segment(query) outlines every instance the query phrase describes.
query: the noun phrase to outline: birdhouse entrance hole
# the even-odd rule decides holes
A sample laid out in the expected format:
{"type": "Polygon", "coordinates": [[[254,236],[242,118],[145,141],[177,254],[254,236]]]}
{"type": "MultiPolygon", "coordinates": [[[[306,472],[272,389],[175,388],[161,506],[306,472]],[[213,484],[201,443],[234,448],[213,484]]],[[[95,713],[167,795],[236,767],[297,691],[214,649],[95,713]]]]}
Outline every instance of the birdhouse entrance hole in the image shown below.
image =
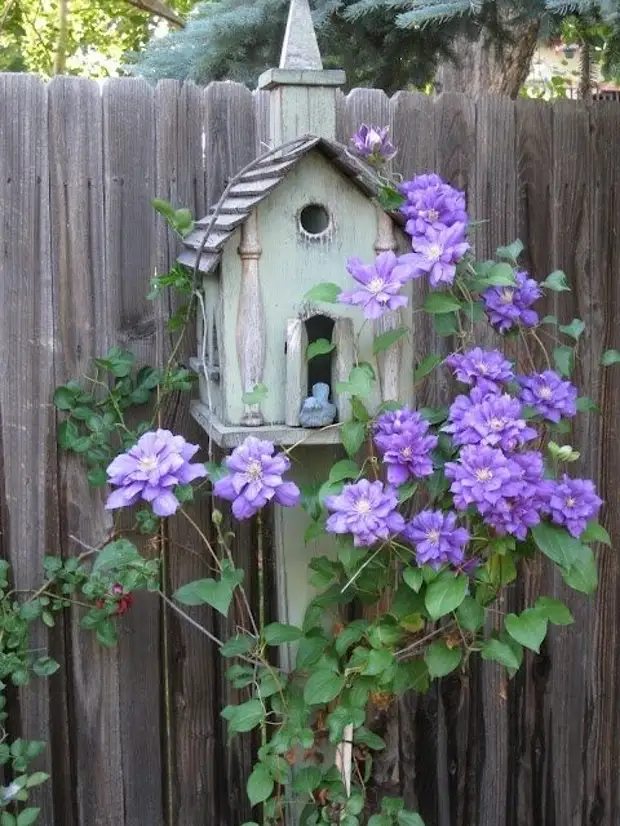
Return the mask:
{"type": "Polygon", "coordinates": [[[320,204],[314,203],[304,206],[299,214],[299,223],[302,230],[307,236],[316,237],[325,233],[330,228],[330,215],[326,208],[320,204]]]}
{"type": "MultiPolygon", "coordinates": [[[[307,395],[311,395],[313,386],[318,383],[324,383],[331,388],[332,374],[332,352],[318,355],[308,361],[308,374],[307,395]]],[[[325,339],[331,343],[334,325],[334,320],[325,315],[317,314],[307,319],[305,323],[308,345],[320,339],[325,339]]]]}

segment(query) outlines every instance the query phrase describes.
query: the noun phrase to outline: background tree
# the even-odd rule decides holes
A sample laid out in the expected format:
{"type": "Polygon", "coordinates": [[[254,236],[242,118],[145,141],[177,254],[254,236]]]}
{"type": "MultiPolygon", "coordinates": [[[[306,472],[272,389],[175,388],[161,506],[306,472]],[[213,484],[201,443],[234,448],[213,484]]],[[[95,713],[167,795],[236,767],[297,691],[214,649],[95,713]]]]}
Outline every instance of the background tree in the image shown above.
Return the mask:
{"type": "Polygon", "coordinates": [[[97,77],[117,72],[127,52],[142,49],[159,24],[183,25],[183,16],[191,6],[191,0],[118,0],[54,0],[42,4],[36,0],[0,0],[4,4],[0,8],[0,71],[31,71],[47,76],[60,73],[78,74],[97,77]]]}

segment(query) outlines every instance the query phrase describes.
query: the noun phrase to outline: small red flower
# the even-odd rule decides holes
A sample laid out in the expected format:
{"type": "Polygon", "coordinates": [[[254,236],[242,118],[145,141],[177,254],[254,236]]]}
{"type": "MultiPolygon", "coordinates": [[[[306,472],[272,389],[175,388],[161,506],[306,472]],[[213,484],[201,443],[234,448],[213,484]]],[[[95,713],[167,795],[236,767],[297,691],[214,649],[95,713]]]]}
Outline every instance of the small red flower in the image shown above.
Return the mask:
{"type": "MultiPolygon", "coordinates": [[[[130,592],[125,593],[123,586],[117,583],[108,592],[115,597],[120,597],[116,602],[116,607],[115,616],[124,616],[134,603],[134,595],[130,592]]],[[[106,604],[105,600],[101,599],[96,602],[97,608],[104,608],[106,604]]]]}

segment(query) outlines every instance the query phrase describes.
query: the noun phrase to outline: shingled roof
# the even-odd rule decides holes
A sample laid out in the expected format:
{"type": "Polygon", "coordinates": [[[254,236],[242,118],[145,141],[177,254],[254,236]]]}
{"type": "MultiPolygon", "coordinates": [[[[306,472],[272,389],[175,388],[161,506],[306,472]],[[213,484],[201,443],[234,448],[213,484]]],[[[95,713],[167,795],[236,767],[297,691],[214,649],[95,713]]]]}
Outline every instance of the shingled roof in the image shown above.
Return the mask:
{"type": "MultiPolygon", "coordinates": [[[[367,197],[374,198],[379,195],[382,184],[377,175],[358,159],[351,155],[343,145],[319,137],[308,135],[286,144],[259,157],[230,180],[219,202],[209,210],[208,215],[195,223],[194,230],[184,238],[184,248],[178,258],[179,263],[195,269],[198,254],[200,256],[198,270],[204,273],[210,272],[218,265],[224,247],[236,229],[246,221],[254,208],[269,196],[308,153],[314,150],[319,152],[354,184],[367,197]]],[[[405,222],[404,216],[397,212],[387,212],[401,228],[405,222]]]]}

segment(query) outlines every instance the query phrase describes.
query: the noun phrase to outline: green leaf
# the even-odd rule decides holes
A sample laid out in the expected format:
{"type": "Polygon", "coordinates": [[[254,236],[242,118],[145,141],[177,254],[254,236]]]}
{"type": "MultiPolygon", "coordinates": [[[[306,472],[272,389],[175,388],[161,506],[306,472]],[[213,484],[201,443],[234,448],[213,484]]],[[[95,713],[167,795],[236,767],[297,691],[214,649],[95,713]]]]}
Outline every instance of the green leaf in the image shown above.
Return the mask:
{"type": "Polygon", "coordinates": [[[542,596],[537,599],[535,606],[535,610],[545,616],[547,620],[556,625],[569,625],[573,623],[574,619],[568,607],[558,600],[546,596],[542,596]]]}
{"type": "Polygon", "coordinates": [[[365,711],[361,708],[340,705],[331,712],[327,718],[327,722],[329,730],[329,741],[335,744],[342,740],[345,726],[352,725],[356,728],[362,726],[365,720],[365,711]]]}
{"type": "Polygon", "coordinates": [[[462,307],[461,302],[456,299],[450,294],[438,292],[431,292],[426,297],[423,304],[423,309],[430,314],[444,314],[459,310],[462,307]]]}
{"type": "Polygon", "coordinates": [[[79,432],[75,423],[69,420],[60,424],[58,428],[58,443],[61,448],[67,450],[73,449],[74,446],[79,436],[79,432]]]}
{"type": "Polygon", "coordinates": [[[234,706],[227,706],[222,710],[221,715],[227,720],[230,733],[241,733],[250,731],[260,724],[263,720],[265,715],[265,710],[262,703],[259,699],[254,698],[244,703],[234,706]]]}
{"type": "Polygon", "coordinates": [[[406,567],[403,572],[403,580],[412,590],[418,593],[424,581],[422,569],[420,568],[406,567]]]}
{"type": "Polygon", "coordinates": [[[558,326],[558,320],[556,316],[550,315],[544,316],[540,323],[542,324],[546,324],[552,326],[558,326]]]}
{"type": "MultiPolygon", "coordinates": [[[[135,355],[130,351],[118,346],[115,346],[111,348],[103,362],[103,366],[117,378],[123,378],[129,376],[132,370],[135,359],[135,355]]],[[[99,363],[100,360],[94,359],[95,363],[99,363]]]]}
{"type": "Polygon", "coordinates": [[[96,573],[109,570],[114,570],[126,567],[134,563],[143,561],[135,545],[128,540],[123,538],[107,544],[98,554],[95,560],[92,571],[96,573]]]}
{"type": "Polygon", "coordinates": [[[574,538],[563,528],[545,523],[541,523],[532,528],[532,535],[536,544],[543,554],[561,567],[569,570],[588,550],[580,541],[574,538]]]}
{"type": "Polygon", "coordinates": [[[450,336],[458,332],[458,328],[457,317],[456,313],[452,312],[443,314],[435,315],[433,319],[434,327],[437,334],[442,337],[450,336]]]}
{"type": "Polygon", "coordinates": [[[580,542],[599,542],[608,546],[611,547],[611,539],[609,534],[606,529],[595,520],[591,520],[588,524],[585,530],[580,537],[580,542]]]}
{"type": "Polygon", "coordinates": [[[116,624],[111,620],[107,619],[99,623],[96,627],[96,637],[98,642],[105,647],[110,648],[116,647],[118,640],[116,624]]]}
{"type": "Polygon", "coordinates": [[[482,647],[481,652],[482,659],[496,661],[503,665],[510,670],[518,670],[522,661],[522,650],[520,645],[513,646],[496,638],[492,638],[485,642],[482,647]]]}
{"type": "Polygon", "coordinates": [[[402,338],[407,336],[408,332],[408,329],[404,327],[399,327],[385,332],[375,337],[373,343],[373,354],[377,354],[383,352],[391,347],[402,338]]]}
{"type": "Polygon", "coordinates": [[[576,399],[576,409],[580,412],[584,412],[595,411],[600,412],[599,406],[591,399],[587,397],[580,397],[576,399]]]}
{"type": "Polygon", "coordinates": [[[521,240],[517,239],[513,242],[506,246],[499,247],[496,251],[496,255],[498,259],[516,263],[519,256],[522,253],[524,246],[521,240]]]}
{"type": "Polygon", "coordinates": [[[242,394],[242,403],[249,405],[260,404],[268,396],[268,389],[266,385],[262,383],[259,383],[253,386],[253,390],[242,394]]]}
{"type": "Polygon", "coordinates": [[[233,597],[233,588],[225,580],[203,579],[191,582],[179,588],[173,595],[174,599],[185,605],[195,605],[208,604],[226,617],[233,597]]]}
{"type": "Polygon", "coordinates": [[[372,417],[360,399],[353,397],[351,400],[351,404],[353,416],[355,419],[361,422],[366,422],[370,421],[372,417]]]}
{"type": "Polygon", "coordinates": [[[329,703],[340,694],[344,687],[345,683],[345,677],[328,669],[323,668],[318,670],[311,674],[304,688],[304,700],[309,705],[317,705],[329,703]]]}
{"type": "Polygon", "coordinates": [[[59,670],[60,664],[50,657],[43,657],[36,660],[33,664],[33,670],[36,675],[42,677],[51,676],[59,670]]]}
{"type": "Polygon", "coordinates": [[[573,589],[589,595],[595,592],[598,584],[598,573],[594,555],[590,548],[586,546],[580,546],[584,548],[584,552],[574,563],[569,569],[562,570],[562,576],[565,582],[573,589]]]}
{"type": "Polygon", "coordinates": [[[393,685],[394,693],[398,695],[404,694],[407,690],[412,690],[418,693],[424,693],[428,690],[429,684],[429,674],[427,664],[421,659],[413,659],[413,660],[398,663],[393,685]]]}
{"type": "Polygon", "coordinates": [[[436,366],[442,362],[442,357],[435,354],[431,354],[424,359],[418,365],[414,373],[414,380],[415,382],[419,381],[434,370],[436,366]]]}
{"type": "Polygon", "coordinates": [[[354,737],[354,742],[366,744],[370,749],[376,751],[384,749],[386,745],[385,741],[379,736],[365,727],[363,726],[356,730],[354,737]]]}
{"type": "Polygon", "coordinates": [[[27,668],[18,668],[11,673],[11,681],[15,686],[19,686],[28,684],[30,678],[27,668]]]}
{"type": "Polygon", "coordinates": [[[449,571],[441,574],[428,586],[425,597],[425,605],[431,618],[436,620],[455,610],[463,601],[467,592],[468,582],[467,577],[461,575],[455,576],[449,571]]]}
{"type": "Polygon", "coordinates": [[[38,818],[40,811],[41,811],[39,807],[31,807],[23,810],[17,815],[17,826],[30,826],[35,823],[38,818]]]}
{"type": "Polygon", "coordinates": [[[105,469],[101,467],[97,467],[88,472],[87,476],[87,480],[90,485],[97,488],[104,487],[107,483],[107,477],[105,469]]]}
{"type": "Polygon", "coordinates": [[[575,318],[567,325],[560,325],[558,329],[563,333],[569,336],[577,341],[585,329],[585,323],[581,319],[575,318]]]}
{"type": "Polygon", "coordinates": [[[569,291],[570,287],[568,286],[566,276],[564,272],[560,270],[556,270],[549,275],[545,280],[541,282],[540,286],[550,290],[558,292],[563,291],[569,291]]]}
{"type": "Polygon", "coordinates": [[[296,641],[300,639],[302,635],[301,629],[289,624],[275,622],[265,626],[263,634],[265,641],[268,645],[278,645],[296,641]]]}
{"type": "Polygon", "coordinates": [[[20,617],[28,622],[36,620],[40,617],[42,610],[41,600],[37,599],[35,600],[27,601],[21,605],[19,611],[20,617]]]}
{"type": "Polygon", "coordinates": [[[512,266],[506,263],[496,263],[484,278],[486,285],[499,287],[504,286],[516,286],[514,271],[512,266]]]}
{"type": "Polygon", "coordinates": [[[351,395],[363,398],[369,395],[372,389],[373,378],[367,369],[362,364],[352,368],[350,372],[348,381],[344,382],[339,382],[335,385],[338,393],[347,393],[351,395]]]}
{"type": "Polygon", "coordinates": [[[238,634],[223,644],[220,650],[221,655],[229,658],[250,653],[254,649],[256,642],[254,638],[246,634],[238,634]]]}
{"type": "Polygon", "coordinates": [[[322,778],[322,772],[317,766],[309,765],[298,769],[295,774],[292,785],[292,791],[297,794],[312,796],[313,791],[320,785],[322,778]]]}
{"type": "Polygon", "coordinates": [[[366,631],[369,625],[367,620],[362,619],[353,621],[341,631],[336,638],[335,643],[336,653],[341,657],[349,648],[349,647],[360,640],[366,631]]]}
{"type": "Polygon", "coordinates": [[[425,826],[424,822],[418,813],[403,810],[398,813],[397,818],[398,826],[425,826]]]}
{"type": "Polygon", "coordinates": [[[367,676],[377,676],[393,665],[394,661],[394,655],[392,651],[387,649],[382,649],[378,650],[374,649],[368,653],[368,659],[366,664],[362,669],[361,674],[367,676]]]}
{"type": "Polygon", "coordinates": [[[349,459],[344,459],[333,465],[329,473],[329,482],[333,484],[346,479],[354,479],[358,477],[360,473],[360,468],[355,462],[349,459]]]}
{"type": "Polygon", "coordinates": [[[307,301],[330,303],[336,303],[342,289],[339,285],[332,282],[325,282],[317,284],[313,287],[304,295],[304,300],[307,301]]]}
{"type": "Polygon", "coordinates": [[[49,773],[38,771],[40,772],[35,772],[28,776],[25,784],[26,788],[33,788],[47,781],[50,777],[49,773]]]}
{"type": "Polygon", "coordinates": [[[319,339],[310,343],[307,348],[306,355],[307,361],[309,361],[316,356],[323,355],[330,353],[335,349],[335,344],[324,338],[319,339]]]}
{"type": "Polygon", "coordinates": [[[77,390],[64,386],[60,386],[55,391],[53,397],[53,404],[58,410],[67,411],[71,410],[75,406],[79,392],[77,390]]]}
{"type": "Polygon", "coordinates": [[[399,209],[406,200],[406,196],[391,184],[381,186],[379,193],[379,202],[382,208],[386,211],[395,211],[399,209]]]}
{"type": "Polygon", "coordinates": [[[485,618],[485,609],[474,599],[470,596],[466,596],[457,609],[456,614],[459,625],[466,630],[471,632],[475,632],[483,626],[485,618]]]}
{"type": "Polygon", "coordinates": [[[340,430],[342,443],[348,455],[354,457],[361,447],[365,439],[366,433],[365,425],[361,422],[350,421],[343,424],[340,430]]]}
{"type": "Polygon", "coordinates": [[[529,608],[519,615],[512,613],[508,614],[505,619],[505,628],[512,638],[525,647],[539,653],[540,649],[540,645],[546,636],[548,623],[545,614],[534,609],[529,608]]]}
{"type": "Polygon", "coordinates": [[[601,357],[601,362],[600,362],[602,366],[610,366],[619,362],[620,362],[620,351],[613,349],[611,349],[604,352],[601,357]]]}
{"type": "Polygon", "coordinates": [[[272,794],[274,787],[274,781],[270,775],[267,767],[260,763],[255,766],[248,779],[247,784],[247,792],[251,805],[254,806],[267,800],[272,794]]]}
{"type": "Polygon", "coordinates": [[[153,209],[167,219],[173,219],[175,212],[174,207],[166,200],[157,198],[152,198],[151,203],[153,209]]]}
{"type": "Polygon", "coordinates": [[[449,648],[442,639],[431,644],[425,653],[424,658],[431,678],[439,678],[445,676],[457,668],[461,660],[461,652],[460,648],[449,648]]]}
{"type": "Polygon", "coordinates": [[[411,482],[403,485],[399,486],[397,490],[397,494],[398,502],[402,504],[412,498],[415,494],[418,488],[418,483],[411,482]]]}
{"type": "Polygon", "coordinates": [[[553,348],[553,357],[555,365],[559,373],[566,377],[570,377],[573,368],[574,356],[573,348],[562,345],[553,348]]]}
{"type": "Polygon", "coordinates": [[[368,821],[368,826],[393,826],[393,820],[391,816],[384,814],[376,814],[372,815],[368,821]]]}
{"type": "Polygon", "coordinates": [[[316,664],[323,654],[328,644],[327,639],[321,635],[314,634],[304,637],[300,642],[297,650],[296,661],[296,667],[297,671],[304,671],[309,669],[316,664]]]}
{"type": "Polygon", "coordinates": [[[15,817],[11,814],[7,812],[3,812],[0,816],[0,826],[16,826],[16,821],[15,817]]]}

